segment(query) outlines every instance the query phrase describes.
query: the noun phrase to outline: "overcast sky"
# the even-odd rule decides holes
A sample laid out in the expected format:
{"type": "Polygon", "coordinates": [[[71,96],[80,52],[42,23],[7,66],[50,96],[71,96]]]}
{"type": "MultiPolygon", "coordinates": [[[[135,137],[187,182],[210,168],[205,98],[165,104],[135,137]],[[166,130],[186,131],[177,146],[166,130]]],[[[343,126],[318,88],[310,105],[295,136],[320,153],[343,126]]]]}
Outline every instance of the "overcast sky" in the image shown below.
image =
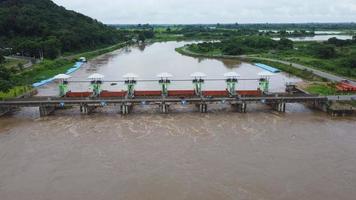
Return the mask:
{"type": "Polygon", "coordinates": [[[119,24],[158,23],[162,24],[173,23],[237,23],[296,22],[356,22],[356,0],[54,0],[54,2],[67,8],[87,15],[108,24],[119,24]]]}

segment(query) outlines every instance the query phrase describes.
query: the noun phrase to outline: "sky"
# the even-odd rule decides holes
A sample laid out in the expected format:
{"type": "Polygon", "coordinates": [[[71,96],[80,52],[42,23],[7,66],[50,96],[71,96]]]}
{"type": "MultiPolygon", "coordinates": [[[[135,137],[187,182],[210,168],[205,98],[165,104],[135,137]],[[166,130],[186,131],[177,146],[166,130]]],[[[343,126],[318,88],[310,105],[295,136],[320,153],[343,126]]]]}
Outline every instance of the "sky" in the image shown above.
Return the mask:
{"type": "Polygon", "coordinates": [[[52,0],[57,4],[63,6],[68,9],[82,13],[107,24],[143,24],[147,23],[154,24],[173,24],[216,23],[291,23],[318,22],[356,22],[356,0],[52,0]]]}

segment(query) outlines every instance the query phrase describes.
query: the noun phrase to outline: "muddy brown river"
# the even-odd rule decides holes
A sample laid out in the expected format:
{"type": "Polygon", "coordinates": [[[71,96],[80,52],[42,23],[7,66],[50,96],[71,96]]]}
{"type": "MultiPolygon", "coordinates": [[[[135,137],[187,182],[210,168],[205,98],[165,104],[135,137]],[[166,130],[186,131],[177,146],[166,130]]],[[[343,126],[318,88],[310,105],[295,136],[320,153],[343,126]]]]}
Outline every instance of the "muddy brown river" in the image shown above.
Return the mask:
{"type": "MultiPolygon", "coordinates": [[[[287,113],[281,114],[273,111],[265,105],[249,105],[247,114],[236,113],[229,106],[221,104],[210,107],[209,114],[199,114],[193,106],[174,106],[172,114],[161,115],[156,107],[138,106],[132,114],[124,117],[117,114],[116,108],[103,108],[88,116],[82,116],[78,109],[60,110],[54,115],[40,119],[37,108],[28,108],[17,112],[10,116],[0,118],[0,200],[61,200],[65,199],[108,200],[116,199],[133,200],[195,200],[199,199],[212,200],[354,200],[356,196],[356,117],[333,118],[324,113],[312,110],[300,104],[287,105],[287,113]]],[[[126,71],[139,73],[142,78],[148,78],[162,71],[149,66],[162,67],[162,63],[166,65],[169,59],[173,62],[172,69],[182,61],[182,66],[196,66],[192,71],[203,71],[204,63],[213,70],[206,73],[213,77],[232,69],[251,77],[260,70],[249,64],[234,61],[200,60],[179,55],[174,52],[174,48],[185,43],[159,43],[147,47],[144,51],[134,47],[113,53],[95,60],[73,75],[75,79],[84,79],[89,73],[100,72],[113,79],[117,79],[126,71]],[[145,70],[136,69],[132,66],[142,67],[141,62],[152,59],[145,70]],[[109,68],[120,68],[111,74],[109,68]],[[127,66],[125,59],[132,61],[132,65],[127,66]],[[161,61],[158,55],[162,56],[166,61],[161,61]]],[[[274,77],[273,90],[282,90],[284,82],[301,80],[284,74],[274,77]]],[[[41,95],[49,95],[56,92],[55,83],[39,90],[41,95]]],[[[190,72],[183,67],[173,73],[179,78],[190,72]]],[[[253,88],[255,83],[248,83],[238,87],[245,88],[253,88]]],[[[205,87],[215,89],[225,86],[212,84],[205,87]]],[[[71,86],[78,91],[88,86],[71,86]]],[[[177,87],[191,87],[190,82],[177,87]]],[[[149,87],[157,87],[152,83],[149,87]]]]}

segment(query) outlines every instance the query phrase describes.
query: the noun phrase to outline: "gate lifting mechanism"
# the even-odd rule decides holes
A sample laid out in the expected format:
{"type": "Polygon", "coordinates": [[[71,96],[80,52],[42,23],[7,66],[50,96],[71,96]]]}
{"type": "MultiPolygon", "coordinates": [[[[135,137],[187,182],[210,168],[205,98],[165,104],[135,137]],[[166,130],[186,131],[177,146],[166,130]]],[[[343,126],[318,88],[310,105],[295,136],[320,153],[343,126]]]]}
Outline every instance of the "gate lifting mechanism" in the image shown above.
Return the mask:
{"type": "Polygon", "coordinates": [[[102,88],[103,80],[105,76],[97,73],[95,74],[94,74],[88,77],[91,81],[91,88],[93,92],[93,96],[99,96],[102,90],[102,88]]]}
{"type": "Polygon", "coordinates": [[[172,82],[168,79],[173,77],[173,75],[169,73],[167,73],[165,72],[165,73],[158,74],[157,77],[160,78],[159,82],[160,86],[161,84],[162,96],[167,97],[168,95],[168,87],[171,83],[172,82]]]}
{"type": "Polygon", "coordinates": [[[60,74],[54,77],[55,80],[59,80],[60,81],[59,86],[59,96],[62,97],[66,95],[69,90],[68,87],[68,79],[72,78],[71,77],[71,76],[64,74],[60,74]]]}
{"type": "Polygon", "coordinates": [[[267,93],[269,93],[270,81],[271,77],[275,74],[273,74],[269,72],[265,71],[258,74],[259,78],[260,76],[259,83],[259,88],[262,92],[266,94],[267,93]]]}
{"type": "Polygon", "coordinates": [[[191,77],[195,78],[193,79],[193,83],[195,91],[195,94],[198,96],[202,96],[203,94],[202,89],[204,82],[205,82],[203,78],[205,78],[207,75],[201,72],[196,72],[192,74],[191,73],[191,77]]]}
{"type": "Polygon", "coordinates": [[[229,93],[230,96],[236,96],[236,90],[238,82],[238,77],[240,77],[240,75],[238,73],[234,72],[230,72],[223,75],[227,78],[226,81],[227,85],[227,89],[229,93]]]}
{"type": "Polygon", "coordinates": [[[139,78],[138,77],[138,75],[131,73],[129,73],[125,75],[122,77],[126,79],[125,84],[127,88],[127,97],[130,98],[134,98],[135,90],[135,86],[137,85],[137,81],[135,79],[139,78]]]}

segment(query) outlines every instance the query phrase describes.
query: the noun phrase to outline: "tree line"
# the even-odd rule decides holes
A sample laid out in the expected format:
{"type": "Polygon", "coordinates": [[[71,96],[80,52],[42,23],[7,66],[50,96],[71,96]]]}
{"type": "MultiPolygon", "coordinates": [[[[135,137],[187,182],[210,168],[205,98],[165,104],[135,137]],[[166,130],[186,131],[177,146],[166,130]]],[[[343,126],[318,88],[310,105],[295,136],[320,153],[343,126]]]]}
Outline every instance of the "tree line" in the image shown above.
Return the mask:
{"type": "Polygon", "coordinates": [[[236,37],[228,39],[218,42],[205,42],[197,44],[193,44],[189,46],[189,49],[195,52],[206,53],[214,51],[219,51],[223,53],[221,54],[228,55],[238,55],[254,53],[258,53],[262,51],[293,49],[293,41],[288,39],[284,38],[278,41],[272,39],[268,37],[258,36],[239,36],[241,37],[236,37]]]}

